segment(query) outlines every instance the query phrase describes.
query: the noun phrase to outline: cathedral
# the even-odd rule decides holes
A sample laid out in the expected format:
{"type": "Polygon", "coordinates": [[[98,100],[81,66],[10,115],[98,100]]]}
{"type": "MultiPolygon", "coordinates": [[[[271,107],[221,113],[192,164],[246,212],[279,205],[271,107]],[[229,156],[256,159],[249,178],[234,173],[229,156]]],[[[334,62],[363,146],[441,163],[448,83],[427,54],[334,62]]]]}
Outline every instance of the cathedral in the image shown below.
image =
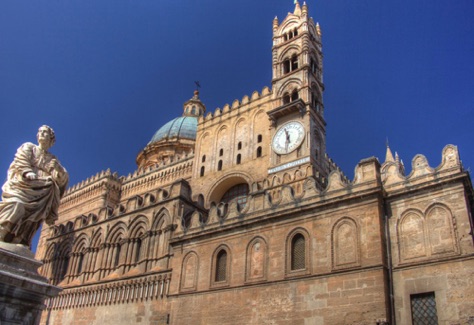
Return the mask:
{"type": "Polygon", "coordinates": [[[421,153],[412,159],[410,173],[406,175],[404,165],[388,146],[383,163],[374,157],[363,159],[355,167],[355,179],[349,180],[327,154],[321,30],[309,15],[307,5],[296,2],[293,11],[282,20],[273,19],[272,74],[271,89],[265,88],[212,112],[206,110],[197,90],[183,105],[181,115],[160,127],[136,157],[137,169],[127,177],[103,171],[69,188],[62,199],[57,224],[43,227],[36,257],[44,262],[39,272],[53,284],[64,289],[58,296],[46,301],[40,324],[244,324],[341,325],[474,324],[474,300],[473,189],[468,172],[463,169],[456,145],[446,145],[440,154],[442,162],[433,168],[421,153]]]}

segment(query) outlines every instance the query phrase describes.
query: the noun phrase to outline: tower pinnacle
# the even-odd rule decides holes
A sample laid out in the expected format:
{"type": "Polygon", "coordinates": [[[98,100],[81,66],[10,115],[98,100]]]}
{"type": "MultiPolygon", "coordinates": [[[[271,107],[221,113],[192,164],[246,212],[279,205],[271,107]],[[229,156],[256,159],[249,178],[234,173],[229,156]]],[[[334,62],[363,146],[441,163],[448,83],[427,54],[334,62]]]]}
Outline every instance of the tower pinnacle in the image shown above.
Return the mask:
{"type": "Polygon", "coordinates": [[[386,149],[386,153],[385,162],[394,162],[395,160],[392,153],[390,148],[388,144],[388,140],[387,139],[386,149]]]}
{"type": "Polygon", "coordinates": [[[296,0],[294,1],[295,5],[294,14],[298,16],[301,16],[301,8],[298,1],[296,0]]]}

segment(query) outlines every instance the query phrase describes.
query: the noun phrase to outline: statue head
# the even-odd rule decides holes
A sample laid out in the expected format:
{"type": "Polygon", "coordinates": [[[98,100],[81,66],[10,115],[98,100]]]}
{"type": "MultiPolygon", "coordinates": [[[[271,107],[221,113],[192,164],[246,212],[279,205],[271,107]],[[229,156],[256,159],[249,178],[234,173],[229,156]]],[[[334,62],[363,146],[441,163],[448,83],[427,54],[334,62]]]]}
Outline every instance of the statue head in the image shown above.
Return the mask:
{"type": "Polygon", "coordinates": [[[45,147],[46,150],[54,145],[55,141],[55,135],[54,130],[50,127],[46,125],[43,125],[38,129],[37,138],[38,143],[43,147],[45,147]]]}

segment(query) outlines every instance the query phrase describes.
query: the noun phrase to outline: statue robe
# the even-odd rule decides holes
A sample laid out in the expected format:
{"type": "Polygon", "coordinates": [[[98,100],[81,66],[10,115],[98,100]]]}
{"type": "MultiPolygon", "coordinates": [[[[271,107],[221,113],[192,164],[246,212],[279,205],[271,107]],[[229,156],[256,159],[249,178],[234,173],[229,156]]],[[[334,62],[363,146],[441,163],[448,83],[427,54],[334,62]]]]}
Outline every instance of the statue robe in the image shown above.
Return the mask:
{"type": "Polygon", "coordinates": [[[68,180],[68,175],[65,169],[61,166],[56,170],[52,169],[48,170],[50,162],[57,157],[32,143],[25,143],[18,149],[14,159],[9,168],[8,173],[8,178],[2,189],[2,202],[0,202],[0,225],[8,230],[10,239],[7,241],[30,245],[33,236],[43,220],[46,220],[49,225],[58,219],[58,207],[62,196],[66,188],[68,180]],[[38,178],[34,180],[30,180],[25,177],[28,172],[32,172],[36,174],[38,178]]]}

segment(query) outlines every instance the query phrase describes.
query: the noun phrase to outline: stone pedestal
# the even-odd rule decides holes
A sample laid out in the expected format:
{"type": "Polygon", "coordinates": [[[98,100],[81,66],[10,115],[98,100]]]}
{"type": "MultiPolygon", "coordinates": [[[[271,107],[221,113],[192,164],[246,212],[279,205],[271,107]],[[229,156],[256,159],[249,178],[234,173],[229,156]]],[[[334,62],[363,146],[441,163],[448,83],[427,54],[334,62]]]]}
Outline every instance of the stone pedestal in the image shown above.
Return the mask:
{"type": "Polygon", "coordinates": [[[62,289],[58,287],[48,284],[46,278],[39,275],[37,270],[42,263],[34,259],[34,255],[29,249],[24,246],[0,242],[0,324],[5,325],[34,325],[39,323],[42,311],[45,307],[44,302],[46,298],[53,297],[57,295],[62,289]]]}

